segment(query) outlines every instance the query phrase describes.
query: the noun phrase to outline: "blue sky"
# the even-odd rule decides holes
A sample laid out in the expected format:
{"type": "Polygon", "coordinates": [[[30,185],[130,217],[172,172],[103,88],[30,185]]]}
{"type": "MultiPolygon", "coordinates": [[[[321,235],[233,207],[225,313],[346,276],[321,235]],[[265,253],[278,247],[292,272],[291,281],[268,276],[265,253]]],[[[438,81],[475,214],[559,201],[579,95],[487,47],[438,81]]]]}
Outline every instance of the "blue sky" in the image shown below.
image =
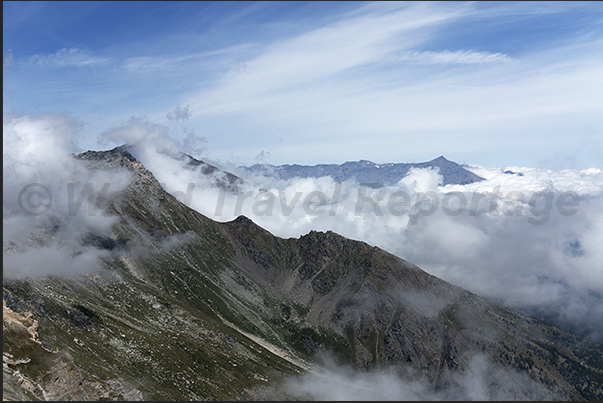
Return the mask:
{"type": "Polygon", "coordinates": [[[516,165],[557,169],[603,167],[603,2],[149,2],[3,2],[3,113],[5,117],[57,113],[70,115],[80,123],[78,149],[105,149],[118,144],[99,140],[102,132],[126,124],[132,116],[169,127],[171,135],[185,145],[191,154],[210,161],[252,164],[257,162],[314,164],[366,159],[379,163],[425,161],[443,154],[454,161],[498,167],[516,165]]]}

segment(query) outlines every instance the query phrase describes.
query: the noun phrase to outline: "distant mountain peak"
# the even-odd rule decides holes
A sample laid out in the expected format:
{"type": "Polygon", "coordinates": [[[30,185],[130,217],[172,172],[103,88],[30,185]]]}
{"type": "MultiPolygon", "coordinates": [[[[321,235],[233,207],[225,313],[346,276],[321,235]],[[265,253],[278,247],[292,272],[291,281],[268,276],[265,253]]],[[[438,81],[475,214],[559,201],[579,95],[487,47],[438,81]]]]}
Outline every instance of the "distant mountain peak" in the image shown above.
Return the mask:
{"type": "Polygon", "coordinates": [[[322,164],[311,166],[294,164],[277,166],[262,164],[257,164],[250,167],[239,167],[241,170],[252,173],[276,177],[280,179],[288,179],[296,177],[319,177],[330,176],[337,182],[342,182],[351,179],[355,179],[360,183],[367,183],[389,185],[394,185],[407,175],[412,168],[438,168],[443,178],[443,184],[466,184],[483,180],[484,179],[441,155],[435,159],[421,163],[389,163],[377,164],[369,160],[347,161],[341,165],[333,164],[322,164]]]}
{"type": "Polygon", "coordinates": [[[442,155],[440,155],[440,156],[429,162],[453,162],[449,160],[442,155]]]}

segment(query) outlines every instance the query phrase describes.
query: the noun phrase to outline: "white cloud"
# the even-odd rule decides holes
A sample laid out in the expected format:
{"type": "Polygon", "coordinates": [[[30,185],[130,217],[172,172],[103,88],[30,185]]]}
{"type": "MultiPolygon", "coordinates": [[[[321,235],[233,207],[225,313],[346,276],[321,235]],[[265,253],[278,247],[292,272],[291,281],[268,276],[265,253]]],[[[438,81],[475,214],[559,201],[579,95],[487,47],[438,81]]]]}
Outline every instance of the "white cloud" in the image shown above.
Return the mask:
{"type": "Polygon", "coordinates": [[[192,112],[190,110],[188,105],[184,107],[183,107],[179,104],[178,104],[173,111],[167,114],[167,116],[166,116],[168,120],[178,122],[178,121],[183,122],[187,120],[192,116],[192,112]]]}
{"type": "Polygon", "coordinates": [[[242,110],[255,110],[259,107],[278,102],[281,95],[285,95],[291,102],[298,94],[298,89],[304,89],[309,83],[313,89],[325,78],[331,79],[353,68],[380,60],[384,55],[399,49],[409,49],[423,41],[426,35],[422,30],[454,18],[455,11],[443,10],[422,4],[384,9],[378,6],[367,7],[346,19],[342,19],[329,25],[274,44],[268,47],[254,58],[245,62],[245,74],[241,74],[237,68],[226,72],[215,89],[199,94],[190,95],[190,104],[201,114],[211,114],[226,108],[230,113],[242,110]]]}
{"type": "Polygon", "coordinates": [[[497,400],[554,399],[559,397],[537,384],[525,374],[503,368],[482,355],[476,355],[469,360],[466,371],[452,372],[449,384],[444,387],[436,388],[424,377],[412,371],[410,367],[401,366],[385,368],[381,370],[360,371],[334,364],[332,360],[322,359],[323,367],[299,376],[288,378],[284,386],[285,395],[295,399],[327,401],[339,400],[352,401],[362,401],[457,400],[474,401],[497,400]]]}
{"type": "Polygon", "coordinates": [[[496,299],[511,307],[523,309],[598,340],[603,339],[603,328],[591,319],[603,315],[603,253],[593,244],[603,239],[603,172],[599,169],[553,171],[549,170],[518,167],[508,167],[504,169],[491,169],[481,167],[472,169],[476,174],[485,176],[488,180],[463,186],[451,185],[440,188],[441,192],[465,191],[468,198],[497,191],[501,195],[496,214],[489,213],[487,204],[476,210],[473,216],[465,214],[455,217],[446,216],[439,211],[417,225],[406,228],[402,243],[391,250],[437,276],[478,294],[496,299]],[[572,195],[565,201],[571,201],[573,214],[564,215],[557,204],[564,194],[572,195]],[[551,205],[546,209],[544,193],[539,198],[540,205],[531,206],[527,203],[539,191],[551,195],[551,205]],[[509,209],[504,213],[508,200],[522,197],[524,202],[516,205],[521,214],[517,216],[509,209]]]}
{"type": "Polygon", "coordinates": [[[509,62],[513,59],[508,55],[500,53],[480,52],[469,50],[463,51],[441,51],[437,52],[429,51],[409,51],[397,54],[386,56],[383,61],[387,63],[407,63],[430,64],[475,64],[494,63],[509,62]]]}
{"type": "Polygon", "coordinates": [[[52,54],[37,54],[30,57],[28,62],[44,67],[58,68],[65,67],[80,67],[91,66],[100,64],[104,64],[110,61],[109,58],[93,56],[87,51],[76,48],[63,48],[52,54]]]}
{"type": "Polygon", "coordinates": [[[123,67],[130,72],[165,72],[166,70],[170,70],[177,67],[177,65],[192,58],[190,56],[176,57],[173,58],[161,57],[139,56],[141,57],[128,58],[124,63],[123,67]]]}
{"type": "Polygon", "coordinates": [[[76,274],[83,274],[93,272],[101,267],[100,259],[108,259],[112,256],[109,251],[99,250],[92,247],[82,247],[71,249],[56,244],[23,250],[17,253],[7,252],[3,254],[4,277],[31,278],[49,276],[72,276],[76,274]]]}
{"type": "MultiPolygon", "coordinates": [[[[383,162],[399,160],[400,149],[406,155],[420,149],[422,157],[441,154],[444,149],[453,155],[484,155],[483,159],[500,160],[504,154],[541,159],[568,143],[568,137],[589,130],[596,132],[603,107],[599,93],[603,87],[600,71],[603,64],[600,54],[601,44],[596,38],[515,55],[494,49],[433,51],[424,48],[437,41],[439,28],[463,24],[464,19],[478,18],[481,12],[492,18],[490,10],[478,10],[466,3],[437,8],[434,4],[412,4],[384,11],[376,7],[367,7],[321,28],[259,48],[260,52],[244,61],[244,74],[234,65],[209,87],[188,93],[182,100],[197,112],[193,122],[213,134],[212,150],[220,159],[231,159],[235,155],[250,164],[261,149],[270,149],[272,163],[304,162],[309,163],[340,162],[352,159],[369,159],[383,162]],[[346,155],[334,148],[339,144],[345,144],[346,155]]],[[[575,154],[580,163],[591,156],[593,147],[578,154],[578,142],[573,142],[566,150],[575,154]]]]}
{"type": "Polygon", "coordinates": [[[47,115],[36,117],[4,118],[3,131],[3,275],[9,277],[43,276],[51,274],[62,275],[85,273],[102,267],[102,260],[111,257],[109,252],[87,243],[88,236],[111,237],[111,228],[118,218],[107,214],[97,205],[98,198],[102,196],[110,197],[125,188],[132,178],[130,173],[87,169],[82,162],[73,158],[70,153],[78,126],[73,120],[59,115],[47,115]]]}
{"type": "MultiPolygon", "coordinates": [[[[527,29],[525,43],[520,40],[529,18],[537,26],[567,11],[590,9],[590,4],[490,4],[471,2],[398,2],[386,4],[372,3],[342,7],[353,12],[343,13],[339,7],[311,6],[307,9],[324,10],[324,18],[297,21],[280,36],[275,33],[288,17],[253,19],[247,13],[233,29],[219,19],[202,32],[172,30],[158,43],[144,43],[125,54],[119,54],[128,44],[103,51],[112,58],[103,74],[90,75],[92,69],[71,70],[69,80],[42,80],[41,88],[32,88],[31,70],[14,72],[7,84],[17,100],[15,107],[32,104],[45,111],[50,103],[69,108],[87,120],[86,134],[94,138],[103,128],[98,119],[114,126],[134,115],[146,115],[155,123],[169,124],[166,117],[175,104],[190,105],[195,114],[188,123],[208,137],[213,159],[230,160],[237,158],[250,165],[261,150],[270,151],[270,163],[318,163],[365,159],[377,161],[424,160],[447,150],[447,155],[476,163],[537,165],[539,160],[552,159],[556,152],[567,153],[578,167],[592,166],[600,159],[601,96],[603,85],[600,72],[603,64],[598,28],[592,24],[582,27],[568,23],[568,35],[537,38],[527,29]],[[220,42],[211,41],[211,37],[230,29],[220,42]],[[459,42],[450,43],[447,33],[460,36],[459,42]],[[505,35],[516,21],[518,25],[511,35],[505,35]]],[[[36,56],[43,65],[80,65],[98,62],[99,56],[79,49],[64,49],[55,54],[36,56]]]]}
{"type": "MultiPolygon", "coordinates": [[[[255,46],[252,44],[247,44],[243,43],[225,47],[220,49],[197,53],[188,53],[165,56],[138,56],[125,59],[123,63],[123,68],[129,72],[134,73],[177,73],[190,75],[199,70],[200,66],[206,66],[210,61],[214,65],[219,63],[220,58],[230,58],[237,54],[248,50],[255,46]]],[[[195,39],[189,37],[189,40],[194,41],[195,39]]]]}

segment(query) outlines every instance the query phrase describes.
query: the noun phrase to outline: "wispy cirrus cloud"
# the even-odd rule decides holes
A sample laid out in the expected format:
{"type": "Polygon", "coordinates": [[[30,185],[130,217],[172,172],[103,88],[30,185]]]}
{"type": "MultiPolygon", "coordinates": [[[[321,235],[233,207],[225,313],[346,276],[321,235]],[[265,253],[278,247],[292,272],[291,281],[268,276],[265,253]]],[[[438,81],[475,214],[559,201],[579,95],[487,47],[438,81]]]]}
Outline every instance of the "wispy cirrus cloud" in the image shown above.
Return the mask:
{"type": "MultiPolygon", "coordinates": [[[[399,160],[399,150],[422,150],[422,154],[410,158],[429,159],[446,151],[453,159],[459,155],[501,155],[501,146],[514,155],[547,153],[546,148],[565,141],[567,134],[594,121],[596,112],[603,106],[595,88],[601,88],[601,58],[595,55],[602,45],[596,35],[581,40],[569,38],[521,52],[503,41],[469,42],[469,28],[479,20],[481,34],[489,36],[489,21],[503,33],[512,23],[501,27],[500,18],[510,18],[510,6],[492,9],[469,3],[455,3],[445,6],[433,3],[414,4],[370,4],[320,27],[275,41],[244,60],[244,72],[232,64],[212,84],[186,94],[181,102],[190,105],[199,123],[214,130],[248,134],[234,143],[227,135],[215,140],[214,147],[221,148],[221,157],[242,156],[248,163],[262,149],[266,149],[283,164],[313,157],[312,163],[333,162],[366,158],[383,162],[399,160]],[[457,43],[447,41],[442,32],[452,27],[466,30],[464,40],[457,43]],[[342,144],[354,153],[336,156],[333,150],[342,144]],[[434,141],[424,142],[426,134],[434,141]],[[499,138],[495,144],[489,138],[499,138]]],[[[529,7],[512,18],[545,18],[540,15],[557,15],[559,10],[546,10],[528,15],[529,7]]],[[[167,108],[156,115],[166,116],[167,108]]],[[[522,41],[520,33],[514,42],[522,41]]]]}
{"type": "Polygon", "coordinates": [[[124,69],[130,72],[138,73],[142,72],[149,73],[154,73],[172,71],[181,71],[183,68],[187,70],[197,68],[204,63],[215,63],[221,57],[227,58],[234,54],[253,48],[254,44],[247,44],[243,43],[211,51],[196,53],[185,53],[177,55],[155,56],[138,56],[125,59],[122,65],[124,69]]]}
{"type": "Polygon", "coordinates": [[[457,51],[441,51],[437,52],[431,51],[410,51],[386,56],[383,61],[387,63],[405,63],[428,64],[475,64],[494,63],[509,62],[513,60],[509,55],[501,53],[482,52],[470,50],[461,50],[457,51]]]}
{"type": "Polygon", "coordinates": [[[36,54],[30,57],[27,61],[31,64],[51,68],[74,67],[81,67],[90,66],[108,63],[111,59],[104,57],[93,56],[90,52],[77,48],[63,48],[52,54],[36,54]]]}
{"type": "Polygon", "coordinates": [[[308,92],[326,101],[323,91],[328,90],[328,97],[344,98],[348,95],[341,91],[347,80],[347,74],[355,69],[376,63],[389,54],[415,48],[430,38],[432,28],[458,18],[458,10],[433,7],[425,4],[413,5],[375,5],[371,4],[320,28],[314,29],[293,37],[277,41],[245,61],[244,75],[238,65],[225,72],[213,88],[200,94],[190,94],[189,104],[201,114],[211,115],[218,111],[238,112],[254,110],[271,105],[291,105],[295,110],[302,111],[293,105],[309,102],[315,106],[315,99],[307,100],[308,92]]]}
{"type": "Polygon", "coordinates": [[[139,57],[129,58],[124,62],[123,67],[130,72],[157,72],[169,70],[178,67],[179,64],[191,60],[194,56],[170,57],[161,57],[141,56],[139,57]]]}

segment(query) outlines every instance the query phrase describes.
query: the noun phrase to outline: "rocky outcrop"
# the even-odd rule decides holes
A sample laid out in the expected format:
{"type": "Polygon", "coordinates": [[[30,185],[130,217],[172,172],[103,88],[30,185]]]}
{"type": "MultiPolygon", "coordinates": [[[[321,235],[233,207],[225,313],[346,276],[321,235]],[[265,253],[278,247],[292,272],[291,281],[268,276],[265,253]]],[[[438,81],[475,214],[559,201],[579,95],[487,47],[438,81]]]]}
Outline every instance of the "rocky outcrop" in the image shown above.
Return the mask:
{"type": "MultiPolygon", "coordinates": [[[[32,312],[17,313],[8,307],[3,300],[3,400],[114,400],[118,399],[133,400],[141,400],[142,396],[137,389],[124,387],[119,380],[115,380],[111,383],[92,381],[75,363],[72,357],[68,352],[57,349],[53,351],[45,347],[41,341],[38,332],[38,321],[34,319],[32,312]]],[[[76,344],[78,339],[73,339],[76,344]]]]}

